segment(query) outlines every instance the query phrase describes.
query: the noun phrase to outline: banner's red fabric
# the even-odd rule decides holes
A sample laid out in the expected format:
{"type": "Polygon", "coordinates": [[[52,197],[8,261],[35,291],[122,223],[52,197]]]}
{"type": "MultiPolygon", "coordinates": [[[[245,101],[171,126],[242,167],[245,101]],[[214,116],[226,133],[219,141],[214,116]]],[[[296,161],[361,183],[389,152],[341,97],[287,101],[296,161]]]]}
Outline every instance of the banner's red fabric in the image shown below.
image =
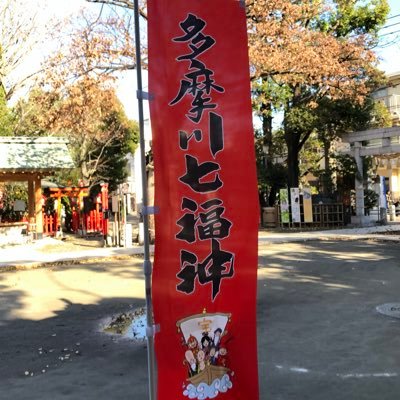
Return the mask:
{"type": "Polygon", "coordinates": [[[149,69],[149,89],[155,175],[155,205],[160,208],[156,218],[156,237],[153,288],[154,321],[161,326],[155,338],[158,375],[158,400],[165,400],[221,398],[258,400],[258,377],[256,332],[257,232],[259,216],[251,110],[245,10],[238,0],[148,0],[149,69]]]}

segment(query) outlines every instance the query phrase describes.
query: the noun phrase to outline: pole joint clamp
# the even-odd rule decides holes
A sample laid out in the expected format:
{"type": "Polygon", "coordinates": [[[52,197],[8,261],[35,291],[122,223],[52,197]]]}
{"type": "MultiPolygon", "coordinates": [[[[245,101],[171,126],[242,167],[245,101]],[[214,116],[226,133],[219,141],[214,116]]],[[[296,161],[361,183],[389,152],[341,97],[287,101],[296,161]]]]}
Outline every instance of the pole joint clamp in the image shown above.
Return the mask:
{"type": "Polygon", "coordinates": [[[160,332],[160,325],[158,324],[154,324],[156,325],[147,326],[146,329],[146,336],[149,337],[154,337],[156,333],[160,332]]]}
{"type": "Polygon", "coordinates": [[[148,92],[141,90],[137,90],[137,98],[142,100],[146,100],[150,101],[154,99],[154,95],[148,92]]]}
{"type": "Polygon", "coordinates": [[[149,206],[145,207],[143,206],[141,210],[141,214],[144,215],[154,215],[159,213],[159,207],[157,206],[149,206]]]}
{"type": "Polygon", "coordinates": [[[143,262],[144,274],[146,276],[150,276],[152,273],[152,262],[150,260],[146,260],[143,262]]]}

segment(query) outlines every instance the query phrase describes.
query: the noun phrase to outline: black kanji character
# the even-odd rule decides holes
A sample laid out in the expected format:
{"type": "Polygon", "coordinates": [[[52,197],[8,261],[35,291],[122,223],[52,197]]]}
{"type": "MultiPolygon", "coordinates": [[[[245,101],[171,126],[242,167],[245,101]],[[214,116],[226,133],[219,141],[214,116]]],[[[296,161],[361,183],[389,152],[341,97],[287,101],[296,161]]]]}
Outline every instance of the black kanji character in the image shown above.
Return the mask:
{"type": "Polygon", "coordinates": [[[203,97],[203,92],[199,91],[198,91],[194,99],[191,103],[193,107],[189,110],[190,114],[187,114],[187,117],[191,120],[196,123],[200,122],[201,119],[204,111],[207,109],[212,109],[216,108],[216,104],[214,104],[210,103],[211,99],[211,97],[203,97]]]}
{"type": "Polygon", "coordinates": [[[195,213],[197,211],[198,207],[197,203],[187,198],[183,198],[181,210],[187,209],[192,212],[186,213],[176,223],[183,228],[181,230],[175,237],[180,240],[183,240],[189,243],[195,242],[196,238],[196,230],[200,240],[216,239],[216,238],[220,239],[228,237],[232,223],[221,215],[225,212],[225,208],[221,206],[223,204],[222,200],[217,199],[213,199],[201,204],[201,209],[210,211],[200,213],[197,217],[195,213]]]}
{"type": "Polygon", "coordinates": [[[215,191],[219,189],[223,184],[219,177],[217,172],[214,181],[203,182],[199,181],[204,178],[209,174],[216,171],[220,170],[219,164],[214,162],[206,162],[199,164],[197,159],[190,155],[185,155],[186,163],[186,174],[180,177],[179,180],[184,183],[191,187],[192,190],[199,193],[206,193],[215,191]]]}
{"type": "Polygon", "coordinates": [[[182,200],[182,202],[181,209],[183,210],[187,209],[193,212],[194,212],[197,210],[198,206],[196,202],[188,198],[184,197],[182,200]]]}
{"type": "Polygon", "coordinates": [[[183,198],[182,203],[182,210],[188,209],[194,213],[187,213],[181,218],[177,221],[177,225],[181,226],[182,228],[181,230],[175,237],[180,240],[183,240],[189,243],[193,243],[196,239],[195,232],[195,226],[198,219],[195,215],[194,212],[196,211],[198,206],[194,201],[187,198],[183,198]]]}
{"type": "Polygon", "coordinates": [[[220,289],[221,280],[225,278],[231,278],[234,274],[234,254],[221,250],[219,241],[214,239],[212,241],[212,251],[208,257],[203,262],[198,264],[197,269],[198,278],[201,285],[212,282],[212,299],[213,301],[218,294],[220,289]]]}
{"type": "Polygon", "coordinates": [[[202,33],[198,33],[191,41],[191,43],[189,47],[192,51],[191,53],[180,56],[176,59],[179,61],[186,60],[194,60],[200,55],[205,52],[209,49],[215,44],[215,40],[211,36],[207,36],[202,33]]]}
{"type": "Polygon", "coordinates": [[[216,84],[213,78],[214,74],[213,70],[206,68],[205,64],[197,60],[192,60],[190,67],[190,72],[184,75],[188,80],[181,80],[181,86],[178,94],[174,100],[170,103],[171,105],[175,104],[180,101],[185,94],[188,93],[195,96],[197,92],[205,92],[208,96],[212,90],[222,93],[224,92],[224,88],[216,84]]]}
{"type": "Polygon", "coordinates": [[[226,211],[224,207],[217,207],[222,204],[222,201],[218,199],[214,199],[202,204],[201,207],[206,210],[212,208],[211,210],[205,213],[200,213],[199,215],[201,224],[198,227],[199,236],[200,240],[204,240],[217,238],[221,239],[229,236],[229,232],[232,224],[228,219],[222,218],[222,214],[226,211]]]}
{"type": "Polygon", "coordinates": [[[210,103],[212,97],[205,97],[205,95],[210,95],[212,90],[222,93],[225,91],[223,87],[215,84],[215,80],[212,78],[215,73],[211,70],[206,68],[204,64],[197,60],[193,60],[191,64],[191,70],[193,70],[184,76],[188,79],[181,80],[180,88],[177,96],[168,105],[174,105],[181,101],[186,94],[189,94],[194,97],[192,104],[193,108],[189,112],[196,114],[189,117],[195,122],[199,122],[205,109],[211,109],[216,108],[215,104],[210,103]]]}
{"type": "Polygon", "coordinates": [[[223,201],[219,199],[211,199],[201,204],[201,207],[206,210],[214,206],[217,206],[223,204],[223,201]]]}
{"type": "Polygon", "coordinates": [[[192,60],[190,67],[191,72],[185,74],[185,77],[189,79],[192,83],[193,82],[197,89],[196,92],[198,91],[205,92],[208,96],[212,90],[222,93],[225,91],[224,88],[216,84],[213,78],[214,74],[213,70],[206,68],[205,64],[197,60],[192,60]]]}
{"type": "Polygon", "coordinates": [[[195,82],[191,82],[187,80],[181,80],[180,88],[178,93],[174,100],[173,100],[168,104],[170,105],[174,105],[181,101],[184,96],[188,93],[192,95],[193,96],[195,96],[198,90],[198,89],[195,82]]]}
{"type": "MultiPolygon", "coordinates": [[[[216,154],[220,151],[224,149],[224,141],[223,122],[223,118],[219,115],[213,112],[210,112],[209,117],[209,134],[210,150],[214,158],[216,154]]],[[[195,141],[198,142],[202,141],[203,135],[202,130],[196,129],[190,134],[183,130],[179,131],[179,145],[180,149],[184,150],[188,150],[189,146],[189,142],[194,138],[195,141]]]]}
{"type": "Polygon", "coordinates": [[[180,291],[189,294],[194,291],[195,279],[197,274],[196,267],[197,259],[196,255],[185,250],[181,250],[180,260],[181,266],[181,270],[176,276],[183,281],[175,287],[180,291]]]}
{"type": "Polygon", "coordinates": [[[194,137],[196,141],[196,142],[200,142],[202,139],[202,131],[198,129],[196,129],[190,135],[185,131],[179,131],[179,145],[182,150],[187,150],[188,148],[189,141],[194,137]]]}
{"type": "Polygon", "coordinates": [[[193,293],[195,289],[195,281],[197,277],[200,284],[204,285],[208,283],[212,283],[212,299],[213,301],[220,291],[220,288],[222,279],[234,277],[234,254],[221,250],[219,240],[212,240],[212,250],[202,263],[198,263],[197,255],[182,249],[180,259],[181,269],[176,276],[182,281],[176,286],[177,290],[189,294],[193,293]]]}
{"type": "Polygon", "coordinates": [[[179,37],[173,38],[173,41],[178,42],[184,42],[192,40],[198,33],[202,31],[206,24],[206,22],[196,16],[192,14],[188,14],[187,18],[182,22],[179,24],[181,28],[185,33],[185,35],[179,37]]]}
{"type": "Polygon", "coordinates": [[[210,112],[209,119],[210,144],[210,149],[213,156],[215,159],[215,155],[224,148],[223,124],[223,120],[221,116],[213,112],[210,112]]]}

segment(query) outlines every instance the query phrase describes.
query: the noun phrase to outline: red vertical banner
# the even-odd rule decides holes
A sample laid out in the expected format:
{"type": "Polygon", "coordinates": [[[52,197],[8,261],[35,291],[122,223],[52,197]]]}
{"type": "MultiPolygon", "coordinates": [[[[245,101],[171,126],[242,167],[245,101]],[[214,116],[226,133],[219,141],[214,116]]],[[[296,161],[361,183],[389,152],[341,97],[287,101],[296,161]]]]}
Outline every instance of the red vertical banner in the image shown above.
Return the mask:
{"type": "Polygon", "coordinates": [[[154,339],[158,371],[158,400],[198,399],[258,399],[258,382],[256,324],[257,238],[259,216],[251,110],[247,35],[244,2],[233,0],[148,0],[149,78],[150,105],[155,173],[155,204],[159,209],[156,219],[156,237],[153,288],[154,321],[161,326],[154,339]]]}

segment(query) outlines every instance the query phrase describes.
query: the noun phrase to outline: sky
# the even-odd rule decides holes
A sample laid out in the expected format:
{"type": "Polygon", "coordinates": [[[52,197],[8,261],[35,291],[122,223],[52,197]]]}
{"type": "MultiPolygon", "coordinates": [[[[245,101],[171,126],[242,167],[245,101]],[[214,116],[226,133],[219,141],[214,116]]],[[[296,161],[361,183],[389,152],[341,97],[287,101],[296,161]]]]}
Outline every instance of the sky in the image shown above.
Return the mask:
{"type": "MultiPolygon", "coordinates": [[[[50,20],[51,18],[58,19],[63,19],[74,13],[77,13],[82,8],[94,11],[100,7],[98,4],[89,3],[85,0],[61,0],[45,0],[44,3],[40,0],[24,0],[30,3],[33,9],[38,9],[38,18],[44,22],[50,20]],[[40,9],[38,6],[40,2],[40,9]]],[[[129,70],[121,74],[116,88],[117,94],[125,109],[127,116],[131,119],[138,120],[138,114],[136,98],[136,70],[129,70]]],[[[143,84],[143,90],[146,91],[147,74],[144,71],[143,84]]],[[[148,115],[148,107],[144,106],[145,119],[148,115]]]]}
{"type": "MultiPolygon", "coordinates": [[[[391,9],[386,25],[390,25],[394,24],[394,26],[386,28],[382,30],[381,46],[376,50],[380,60],[380,68],[388,74],[400,71],[400,0],[389,0],[389,4],[391,9]]],[[[99,5],[89,3],[84,0],[70,0],[66,1],[54,0],[24,0],[32,10],[37,10],[39,20],[44,23],[51,18],[62,19],[73,13],[77,12],[81,8],[95,9],[99,5]]],[[[119,97],[125,108],[126,113],[130,119],[137,119],[136,88],[136,71],[132,70],[123,74],[116,89],[119,97]]],[[[144,84],[148,79],[145,73],[144,80],[144,84]]],[[[146,86],[142,89],[146,90],[146,86]]]]}
{"type": "Polygon", "coordinates": [[[53,16],[59,18],[65,17],[77,11],[82,7],[93,7],[93,5],[88,3],[84,0],[75,0],[61,1],[47,0],[43,1],[39,0],[27,0],[27,2],[31,4],[32,9],[38,10],[39,15],[43,15],[43,18],[47,19],[53,16]]]}
{"type": "Polygon", "coordinates": [[[389,4],[391,9],[386,25],[394,25],[381,30],[381,37],[380,44],[388,43],[392,43],[390,46],[378,48],[377,53],[380,59],[380,68],[388,74],[400,71],[400,0],[389,0],[389,4]]]}

